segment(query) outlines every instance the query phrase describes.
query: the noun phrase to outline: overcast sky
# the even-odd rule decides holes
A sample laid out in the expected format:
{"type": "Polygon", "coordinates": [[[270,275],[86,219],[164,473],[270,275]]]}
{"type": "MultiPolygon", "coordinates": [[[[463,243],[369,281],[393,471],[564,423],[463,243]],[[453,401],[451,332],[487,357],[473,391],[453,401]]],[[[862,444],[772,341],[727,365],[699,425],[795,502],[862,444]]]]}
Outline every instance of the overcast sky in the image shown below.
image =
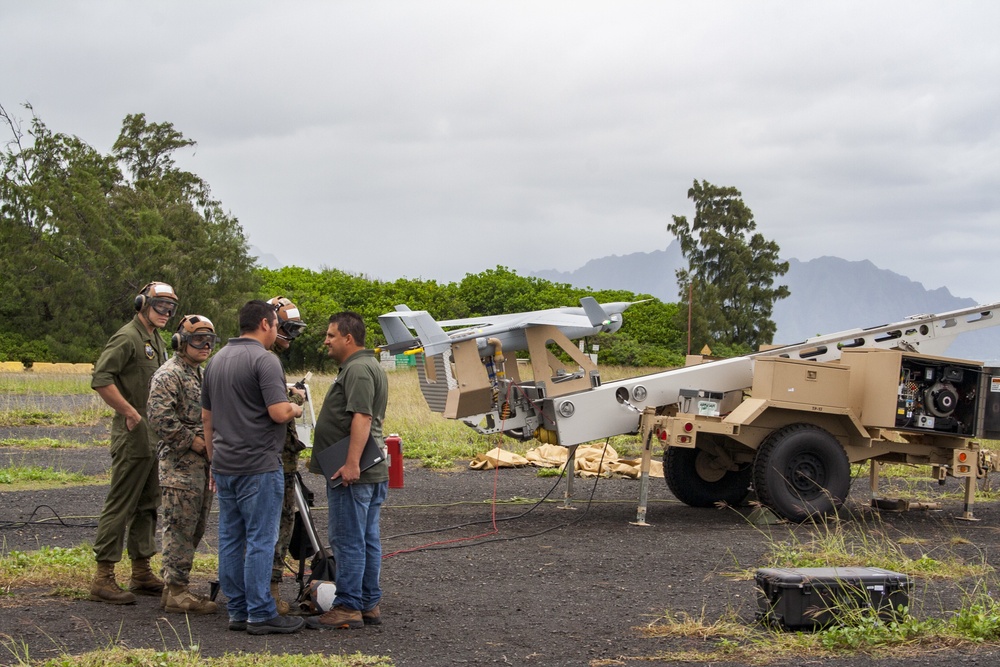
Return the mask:
{"type": "Polygon", "coordinates": [[[810,259],[826,255],[871,262],[933,287],[985,302],[1000,301],[997,261],[1000,256],[1000,2],[585,2],[330,2],[68,2],[5,0],[0,3],[0,104],[25,119],[27,101],[51,130],[75,135],[107,153],[128,113],[143,112],[151,122],[168,122],[199,145],[178,155],[178,164],[204,178],[227,210],[239,219],[252,244],[286,263],[317,269],[330,267],[387,279],[403,276],[448,282],[502,264],[524,274],[541,269],[573,270],[594,258],[663,249],[673,240],[666,228],[671,215],[694,216],[687,192],[694,179],[739,188],[762,233],[779,244],[784,258],[810,259]]]}

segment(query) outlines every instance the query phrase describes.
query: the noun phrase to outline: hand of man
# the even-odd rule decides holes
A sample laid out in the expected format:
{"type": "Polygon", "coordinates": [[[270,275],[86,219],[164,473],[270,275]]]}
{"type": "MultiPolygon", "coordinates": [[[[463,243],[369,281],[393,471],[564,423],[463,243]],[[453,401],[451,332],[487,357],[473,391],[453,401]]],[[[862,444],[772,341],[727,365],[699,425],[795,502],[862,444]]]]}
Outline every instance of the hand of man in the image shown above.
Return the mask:
{"type": "Polygon", "coordinates": [[[331,481],[340,478],[345,486],[348,486],[359,479],[361,473],[359,464],[347,462],[332,476],[331,481]]]}
{"type": "Polygon", "coordinates": [[[126,429],[130,432],[142,421],[142,417],[137,411],[133,410],[131,414],[126,415],[126,429]]]}
{"type": "Polygon", "coordinates": [[[205,440],[200,436],[195,436],[192,443],[190,449],[196,453],[204,455],[206,450],[205,440]]]}

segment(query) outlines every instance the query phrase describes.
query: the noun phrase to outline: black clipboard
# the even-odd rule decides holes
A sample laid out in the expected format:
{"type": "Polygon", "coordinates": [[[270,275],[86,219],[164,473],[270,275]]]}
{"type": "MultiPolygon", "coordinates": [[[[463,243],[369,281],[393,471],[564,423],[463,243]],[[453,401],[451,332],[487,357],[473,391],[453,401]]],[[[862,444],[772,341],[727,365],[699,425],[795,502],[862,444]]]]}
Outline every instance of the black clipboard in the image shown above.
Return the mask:
{"type": "MultiPolygon", "coordinates": [[[[330,488],[334,488],[342,484],[342,478],[331,479],[332,475],[336,473],[346,462],[350,439],[346,437],[319,452],[315,456],[325,478],[330,488]]],[[[384,460],[385,456],[382,450],[370,434],[360,458],[360,471],[363,472],[384,460]]]]}

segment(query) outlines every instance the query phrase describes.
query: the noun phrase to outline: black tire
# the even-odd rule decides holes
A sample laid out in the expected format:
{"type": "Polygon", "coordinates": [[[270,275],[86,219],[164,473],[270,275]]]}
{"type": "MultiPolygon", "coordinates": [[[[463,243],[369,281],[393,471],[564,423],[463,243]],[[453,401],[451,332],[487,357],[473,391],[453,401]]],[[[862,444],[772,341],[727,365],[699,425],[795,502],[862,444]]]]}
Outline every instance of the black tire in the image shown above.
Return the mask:
{"type": "Polygon", "coordinates": [[[712,507],[720,503],[736,506],[742,503],[748,495],[752,477],[753,469],[751,465],[746,465],[735,471],[728,470],[724,471],[716,470],[710,475],[712,479],[705,479],[705,471],[710,469],[712,457],[707,451],[693,448],[668,447],[664,453],[664,473],[668,487],[677,499],[692,507],[712,507]]]}
{"type": "Polygon", "coordinates": [[[793,424],[773,432],[760,447],[753,468],[754,487],[760,502],[788,520],[799,522],[813,516],[831,514],[842,505],[848,494],[851,484],[850,463],[842,446],[829,432],[811,424],[793,424]]]}

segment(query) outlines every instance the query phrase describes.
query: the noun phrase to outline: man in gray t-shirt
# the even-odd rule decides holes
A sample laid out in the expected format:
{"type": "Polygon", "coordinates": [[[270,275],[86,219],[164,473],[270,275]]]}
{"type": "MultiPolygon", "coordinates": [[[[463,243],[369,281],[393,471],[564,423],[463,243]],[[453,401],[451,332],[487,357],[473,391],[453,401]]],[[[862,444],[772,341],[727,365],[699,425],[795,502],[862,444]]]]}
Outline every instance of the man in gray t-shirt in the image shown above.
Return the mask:
{"type": "Polygon", "coordinates": [[[202,387],[202,412],[206,443],[219,510],[219,577],[222,590],[227,598],[231,630],[245,630],[250,634],[292,633],[304,626],[301,618],[279,616],[269,586],[273,553],[276,544],[284,489],[281,459],[286,423],[302,414],[302,407],[289,402],[284,373],[279,360],[269,352],[277,334],[275,309],[269,304],[255,299],[244,305],[239,314],[240,337],[232,339],[212,359],[204,371],[202,387]]]}

